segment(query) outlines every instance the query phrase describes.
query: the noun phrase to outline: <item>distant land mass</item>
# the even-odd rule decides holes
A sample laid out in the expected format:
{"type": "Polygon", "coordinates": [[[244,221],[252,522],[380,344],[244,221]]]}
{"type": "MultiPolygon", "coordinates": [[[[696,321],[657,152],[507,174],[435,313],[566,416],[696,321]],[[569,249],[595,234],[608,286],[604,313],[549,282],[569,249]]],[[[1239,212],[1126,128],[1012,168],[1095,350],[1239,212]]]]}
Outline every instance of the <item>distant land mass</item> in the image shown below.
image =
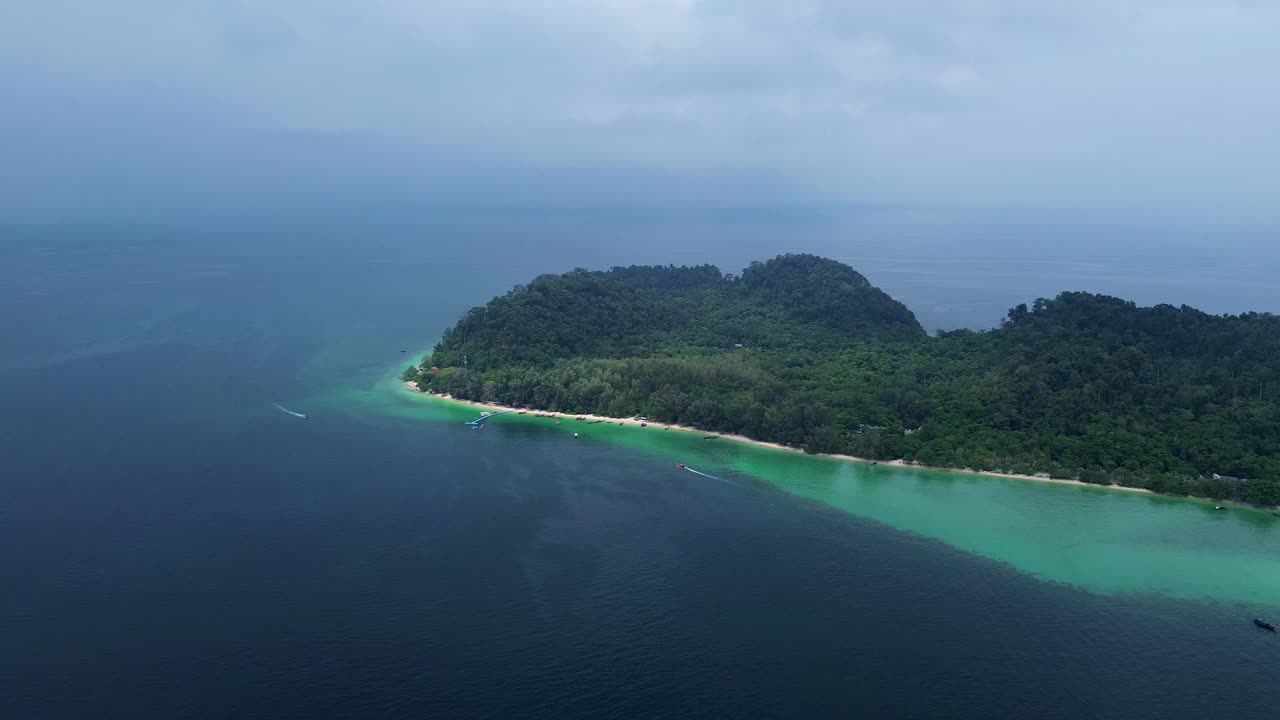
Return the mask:
{"type": "Polygon", "coordinates": [[[910,310],[843,263],[811,255],[789,254],[748,266],[739,277],[712,266],[639,266],[541,276],[470,311],[442,337],[430,357],[404,375],[425,390],[465,399],[561,412],[650,419],[779,443],[814,453],[832,453],[942,467],[1028,474],[1267,505],[1280,503],[1280,317],[1270,314],[1211,315],[1186,306],[1144,306],[1112,297],[1072,291],[1015,307],[995,330],[926,333],[910,310]]]}

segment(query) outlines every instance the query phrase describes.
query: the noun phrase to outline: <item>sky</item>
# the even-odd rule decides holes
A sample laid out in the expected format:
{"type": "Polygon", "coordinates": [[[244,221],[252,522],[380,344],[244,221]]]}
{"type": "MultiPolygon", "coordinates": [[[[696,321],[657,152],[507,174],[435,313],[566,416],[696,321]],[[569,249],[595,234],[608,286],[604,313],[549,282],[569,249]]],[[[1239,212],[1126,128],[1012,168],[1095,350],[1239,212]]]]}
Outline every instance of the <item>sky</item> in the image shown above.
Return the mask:
{"type": "Polygon", "coordinates": [[[208,208],[287,212],[337,204],[566,206],[871,206],[1049,211],[1128,220],[1280,227],[1280,94],[1274,74],[1280,66],[1280,4],[1271,0],[1075,0],[1068,2],[905,0],[183,0],[17,0],[0,6],[0,217],[71,217],[208,208]]]}

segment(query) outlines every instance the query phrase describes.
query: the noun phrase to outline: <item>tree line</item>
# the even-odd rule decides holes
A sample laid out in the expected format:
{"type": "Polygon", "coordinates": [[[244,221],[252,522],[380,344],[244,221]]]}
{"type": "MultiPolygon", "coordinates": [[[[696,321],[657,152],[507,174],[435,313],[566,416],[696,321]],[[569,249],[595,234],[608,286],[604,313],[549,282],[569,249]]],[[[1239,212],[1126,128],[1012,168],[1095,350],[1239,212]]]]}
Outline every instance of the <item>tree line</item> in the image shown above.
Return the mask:
{"type": "Polygon", "coordinates": [[[911,461],[936,466],[1036,474],[1268,505],[1280,504],[1280,323],[1273,314],[1210,315],[1186,306],[1137,307],[1133,302],[1087,293],[1068,293],[1013,308],[1001,326],[985,332],[959,331],[928,336],[905,307],[841,263],[806,255],[791,255],[752,265],[739,278],[712,267],[636,267],[542,277],[466,314],[444,337],[428,360],[404,374],[425,389],[464,398],[572,413],[633,416],[750,436],[816,452],[911,461]]]}

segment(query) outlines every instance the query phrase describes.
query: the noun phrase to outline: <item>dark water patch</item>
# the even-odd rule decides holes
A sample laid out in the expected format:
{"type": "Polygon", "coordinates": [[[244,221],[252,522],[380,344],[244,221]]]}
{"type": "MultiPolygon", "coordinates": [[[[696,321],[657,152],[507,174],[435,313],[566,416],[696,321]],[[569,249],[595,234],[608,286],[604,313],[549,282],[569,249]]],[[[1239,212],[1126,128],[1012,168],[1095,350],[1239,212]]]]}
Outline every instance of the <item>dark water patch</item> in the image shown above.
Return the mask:
{"type": "MultiPolygon", "coordinates": [[[[1093,593],[1042,580],[920,534],[891,529],[922,512],[954,512],[949,493],[974,492],[967,483],[860,471],[860,488],[899,514],[862,519],[840,506],[853,479],[809,469],[788,454],[777,468],[726,443],[665,439],[662,449],[603,436],[639,430],[598,426],[581,438],[529,421],[470,431],[460,420],[422,422],[411,400],[369,399],[392,357],[479,300],[534,252],[545,265],[573,266],[575,257],[538,248],[511,254],[494,273],[463,276],[456,269],[484,265],[444,246],[438,263],[406,246],[309,253],[291,249],[176,247],[149,255],[87,243],[25,257],[45,285],[17,308],[34,323],[58,324],[56,333],[27,328],[8,314],[0,384],[0,638],[0,701],[5,717],[832,717],[1275,717],[1280,710],[1269,672],[1280,662],[1280,641],[1251,627],[1246,606],[1093,593]],[[706,453],[707,472],[739,481],[737,487],[676,471],[669,453],[706,453]],[[898,505],[904,483],[935,503],[898,505]],[[98,353],[76,353],[99,342],[138,337],[98,353]],[[304,422],[273,410],[272,401],[310,414],[304,422]]],[[[1202,544],[1213,545],[1231,524],[1207,518],[1202,544]]],[[[9,265],[0,288],[29,288],[9,265]]]]}

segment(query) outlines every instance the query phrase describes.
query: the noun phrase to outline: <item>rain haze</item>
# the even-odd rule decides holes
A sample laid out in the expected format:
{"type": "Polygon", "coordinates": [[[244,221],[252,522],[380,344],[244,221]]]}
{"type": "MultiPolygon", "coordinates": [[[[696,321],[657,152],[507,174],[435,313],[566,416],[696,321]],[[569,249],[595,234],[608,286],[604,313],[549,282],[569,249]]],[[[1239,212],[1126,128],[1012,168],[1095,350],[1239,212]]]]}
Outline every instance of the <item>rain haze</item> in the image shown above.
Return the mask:
{"type": "MultiPolygon", "coordinates": [[[[1237,274],[1277,244],[1280,93],[1270,91],[1280,59],[1280,6],[1266,2],[930,2],[653,0],[164,2],[53,1],[0,7],[0,218],[12,222],[151,222],[208,227],[342,217],[359,221],[463,212],[487,215],[518,210],[533,228],[542,212],[577,214],[595,238],[626,238],[627,251],[582,256],[584,262],[713,261],[726,266],[789,249],[820,251],[850,262],[908,301],[936,326],[991,325],[1016,300],[1073,286],[1152,301],[1186,301],[1216,312],[1275,308],[1275,286],[1237,274]],[[947,306],[995,293],[979,312],[950,314],[920,287],[921,258],[978,262],[947,306]],[[1042,283],[1034,271],[994,268],[991,260],[1094,262],[1117,249],[1160,266],[1135,286],[1096,276],[1117,267],[1079,269],[1058,262],[1042,283]]],[[[568,243],[569,231],[542,228],[538,237],[568,243]]],[[[547,270],[581,264],[560,256],[547,270]]]]}

